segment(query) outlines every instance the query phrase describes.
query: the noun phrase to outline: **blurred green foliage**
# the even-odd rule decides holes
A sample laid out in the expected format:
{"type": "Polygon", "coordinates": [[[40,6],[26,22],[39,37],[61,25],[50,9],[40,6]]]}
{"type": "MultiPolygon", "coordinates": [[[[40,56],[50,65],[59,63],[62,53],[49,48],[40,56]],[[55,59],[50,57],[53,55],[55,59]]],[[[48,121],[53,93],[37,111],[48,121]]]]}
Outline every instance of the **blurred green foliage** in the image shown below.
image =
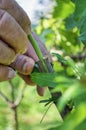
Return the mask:
{"type": "MultiPolygon", "coordinates": [[[[23,93],[23,98],[19,105],[17,109],[18,118],[19,130],[41,130],[47,129],[54,126],[55,125],[56,127],[56,123],[58,120],[58,125],[60,124],[61,118],[59,114],[59,113],[54,105],[52,105],[46,115],[41,124],[40,123],[41,120],[45,112],[47,111],[48,107],[47,105],[45,108],[44,104],[40,104],[39,101],[48,98],[50,98],[50,94],[48,90],[47,89],[44,98],[39,96],[38,95],[36,91],[36,87],[35,86],[33,87],[26,85],[25,89],[23,93]],[[57,112],[57,116],[55,118],[54,116],[57,112]],[[52,110],[53,112],[53,113],[51,112],[52,110]]],[[[14,112],[9,106],[3,99],[1,95],[1,91],[9,100],[12,100],[12,95],[11,88],[9,82],[3,82],[5,83],[0,83],[0,129],[3,130],[8,130],[8,129],[12,130],[16,130],[15,125],[15,119],[14,112]]],[[[23,80],[18,76],[16,76],[12,81],[13,86],[14,90],[13,90],[15,94],[15,99],[17,99],[17,97],[25,84],[23,80]]]]}
{"type": "MultiPolygon", "coordinates": [[[[53,65],[54,63],[54,69],[56,73],[57,74],[52,74],[48,76],[48,74],[45,74],[45,79],[42,80],[41,84],[42,86],[42,82],[46,86],[48,82],[54,87],[53,92],[56,92],[61,91],[63,94],[59,100],[57,102],[57,107],[60,112],[65,109],[66,104],[73,107],[72,111],[64,118],[64,122],[59,126],[48,129],[51,130],[76,130],[80,129],[81,130],[85,130],[86,128],[86,120],[85,122],[86,114],[86,109],[85,111],[86,103],[86,86],[85,88],[86,82],[86,47],[85,49],[86,41],[86,11],[85,4],[86,6],[86,1],[82,0],[55,0],[56,3],[53,9],[52,13],[51,18],[44,18],[42,16],[41,23],[40,21],[41,25],[36,28],[36,32],[40,35],[40,37],[44,42],[49,50],[55,54],[53,55],[52,55],[54,60],[53,65]],[[63,81],[61,82],[58,81],[63,81]],[[46,82],[45,81],[46,78],[46,82]]],[[[40,76],[44,76],[36,73],[31,76],[34,77],[34,81],[37,83],[39,82],[35,77],[37,76],[40,81],[40,76]]]]}
{"type": "MultiPolygon", "coordinates": [[[[57,102],[57,109],[52,104],[42,123],[40,124],[41,119],[45,112],[48,108],[49,106],[44,107],[44,105],[45,101],[43,104],[39,104],[40,99],[41,100],[46,100],[50,99],[50,94],[48,90],[46,92],[44,97],[39,97],[36,92],[36,88],[31,88],[27,85],[25,89],[23,98],[20,104],[19,104],[17,112],[18,112],[19,128],[21,130],[58,130],[85,130],[86,128],[86,47],[85,49],[86,41],[86,7],[86,1],[84,0],[53,0],[51,1],[56,3],[54,5],[52,11],[49,11],[50,14],[49,17],[42,16],[40,18],[40,24],[34,29],[39,36],[46,45],[48,49],[51,53],[53,58],[53,65],[55,72],[56,73],[50,74],[33,73],[32,76],[32,80],[38,84],[42,86],[44,86],[48,85],[53,88],[53,92],[57,92],[59,91],[63,92],[61,97],[57,102]],[[71,112],[64,118],[63,122],[60,116],[59,112],[63,111],[67,103],[68,107],[72,107],[73,108],[71,112]]],[[[12,110],[10,109],[6,103],[5,104],[1,98],[0,101],[0,129],[3,130],[13,130],[14,126],[14,114],[12,110]]],[[[14,93],[15,97],[14,98],[16,99],[19,93],[22,89],[25,84],[23,80],[22,80],[17,76],[12,82],[12,83],[14,87],[14,93]]],[[[11,90],[9,82],[3,82],[5,83],[0,83],[0,92],[3,92],[8,98],[8,99],[12,100],[11,90]]]]}

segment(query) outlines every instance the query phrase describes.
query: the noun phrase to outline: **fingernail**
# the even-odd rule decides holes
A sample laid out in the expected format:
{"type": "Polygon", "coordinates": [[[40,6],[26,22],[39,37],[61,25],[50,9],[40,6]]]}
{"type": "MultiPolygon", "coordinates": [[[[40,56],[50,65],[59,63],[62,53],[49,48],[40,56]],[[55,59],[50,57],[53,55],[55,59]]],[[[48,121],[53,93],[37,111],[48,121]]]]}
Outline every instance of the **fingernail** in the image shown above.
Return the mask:
{"type": "Polygon", "coordinates": [[[13,69],[9,68],[8,77],[9,79],[13,78],[16,74],[16,73],[13,69]]]}
{"type": "Polygon", "coordinates": [[[26,62],[23,67],[23,72],[29,74],[31,73],[33,69],[34,63],[30,63],[32,62],[28,63],[30,62],[26,62]]]}

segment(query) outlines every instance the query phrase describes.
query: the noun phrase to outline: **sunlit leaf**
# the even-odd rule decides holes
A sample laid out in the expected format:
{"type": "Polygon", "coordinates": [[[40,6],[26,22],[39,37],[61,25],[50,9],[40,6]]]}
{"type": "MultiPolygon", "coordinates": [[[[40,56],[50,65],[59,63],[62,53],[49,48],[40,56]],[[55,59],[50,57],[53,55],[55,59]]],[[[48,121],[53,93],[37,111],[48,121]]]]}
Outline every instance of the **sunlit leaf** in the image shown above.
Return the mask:
{"type": "Polygon", "coordinates": [[[60,18],[65,18],[71,14],[74,10],[74,4],[69,0],[56,0],[57,4],[55,8],[54,7],[54,12],[53,16],[57,18],[57,17],[60,18]],[[65,11],[64,12],[64,10],[65,10],[65,11]]]}
{"type": "Polygon", "coordinates": [[[86,119],[80,123],[74,130],[85,130],[86,128],[86,119]]]}

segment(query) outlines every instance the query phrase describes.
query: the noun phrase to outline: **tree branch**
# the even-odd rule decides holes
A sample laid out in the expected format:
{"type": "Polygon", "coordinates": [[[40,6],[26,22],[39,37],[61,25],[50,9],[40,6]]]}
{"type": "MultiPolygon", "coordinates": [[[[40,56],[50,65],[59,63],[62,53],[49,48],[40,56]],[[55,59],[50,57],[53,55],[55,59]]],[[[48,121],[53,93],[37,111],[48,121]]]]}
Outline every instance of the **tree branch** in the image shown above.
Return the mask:
{"type": "Polygon", "coordinates": [[[11,108],[13,109],[17,107],[18,107],[18,106],[20,103],[23,97],[24,91],[26,87],[26,83],[23,87],[21,91],[20,89],[20,91],[16,100],[15,101],[14,92],[14,87],[12,81],[9,81],[10,87],[11,85],[11,89],[12,101],[11,108]]]}

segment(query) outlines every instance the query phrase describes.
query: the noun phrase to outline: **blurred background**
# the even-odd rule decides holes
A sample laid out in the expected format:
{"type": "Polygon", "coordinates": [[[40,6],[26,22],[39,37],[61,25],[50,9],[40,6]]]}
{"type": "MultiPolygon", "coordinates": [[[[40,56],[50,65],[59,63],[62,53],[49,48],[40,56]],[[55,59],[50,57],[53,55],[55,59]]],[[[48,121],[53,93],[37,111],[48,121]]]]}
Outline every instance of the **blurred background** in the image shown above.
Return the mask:
{"type": "MultiPolygon", "coordinates": [[[[48,109],[47,105],[45,108],[44,104],[40,104],[39,101],[42,100],[49,98],[50,98],[50,93],[47,91],[46,90],[45,97],[41,97],[37,94],[36,90],[36,86],[33,87],[29,86],[26,85],[19,76],[17,76],[10,82],[4,82],[0,83],[0,130],[13,130],[18,128],[15,128],[16,120],[16,116],[18,116],[18,124],[19,130],[43,130],[47,128],[47,123],[52,121],[56,121],[58,118],[58,116],[54,116],[56,111],[57,115],[58,113],[58,112],[55,106],[53,104],[48,113],[47,114],[44,119],[43,124],[41,123],[40,125],[40,122],[44,114],[47,110],[48,109]],[[24,95],[22,99],[21,96],[20,96],[21,100],[18,107],[16,113],[12,108],[8,107],[10,106],[8,101],[7,100],[3,98],[7,97],[8,100],[13,101],[17,99],[17,96],[19,99],[19,95],[24,95]],[[23,89],[23,93],[22,91],[23,89]]],[[[40,26],[40,18],[46,14],[46,18],[48,15],[48,11],[49,13],[54,3],[49,0],[30,0],[32,1],[26,0],[16,0],[20,5],[27,13],[31,20],[33,30],[37,28],[36,27],[40,26]]],[[[53,126],[53,123],[52,124],[53,126]]]]}
{"type": "Polygon", "coordinates": [[[51,6],[53,6],[54,1],[51,2],[51,0],[42,0],[44,1],[40,0],[34,0],[30,1],[30,4],[28,0],[23,1],[25,0],[16,0],[20,5],[26,12],[30,18],[32,23],[33,24],[37,24],[37,21],[39,21],[40,17],[42,14],[40,13],[47,14],[45,13],[50,11],[48,10],[51,10],[51,6]]]}
{"type": "MultiPolygon", "coordinates": [[[[59,76],[55,77],[56,79],[55,81],[57,84],[54,90],[55,92],[60,91],[63,93],[63,97],[61,99],[61,104],[59,104],[59,110],[62,110],[67,102],[70,107],[72,106],[75,109],[76,106],[77,114],[75,111],[75,115],[69,116],[65,123],[60,128],[61,122],[62,124],[62,119],[57,109],[54,104],[50,104],[45,107],[43,103],[38,103],[42,100],[45,100],[50,98],[51,97],[49,92],[47,88],[44,97],[39,97],[36,91],[36,86],[32,87],[25,84],[23,80],[17,75],[12,81],[0,83],[0,130],[58,130],[83,130],[76,126],[83,120],[84,122],[85,118],[84,115],[86,115],[86,109],[85,111],[86,105],[86,96],[81,97],[83,96],[81,95],[86,95],[86,90],[82,91],[82,86],[85,86],[86,80],[83,75],[85,74],[86,68],[86,60],[85,62],[86,54],[86,49],[80,38],[83,40],[83,37],[79,37],[80,31],[79,26],[75,27],[73,19],[68,19],[68,17],[72,15],[75,9],[75,5],[73,2],[76,0],[21,0],[16,0],[22,7],[27,13],[31,20],[32,24],[32,29],[36,32],[51,54],[54,53],[56,54],[52,55],[53,61],[53,66],[55,71],[59,76]],[[16,100],[16,106],[13,106],[13,104],[16,100]],[[74,104],[68,102],[72,100],[75,105],[74,104]],[[83,116],[79,116],[80,114],[81,112],[83,116]],[[77,125],[75,125],[74,122],[77,122],[77,125]],[[80,103],[81,107],[78,107],[80,103]],[[85,102],[84,106],[83,102],[85,102]],[[68,128],[67,126],[68,123],[68,128]],[[72,124],[71,126],[69,125],[72,124]]],[[[83,128],[86,128],[86,124],[84,125],[85,127],[83,128]]]]}

